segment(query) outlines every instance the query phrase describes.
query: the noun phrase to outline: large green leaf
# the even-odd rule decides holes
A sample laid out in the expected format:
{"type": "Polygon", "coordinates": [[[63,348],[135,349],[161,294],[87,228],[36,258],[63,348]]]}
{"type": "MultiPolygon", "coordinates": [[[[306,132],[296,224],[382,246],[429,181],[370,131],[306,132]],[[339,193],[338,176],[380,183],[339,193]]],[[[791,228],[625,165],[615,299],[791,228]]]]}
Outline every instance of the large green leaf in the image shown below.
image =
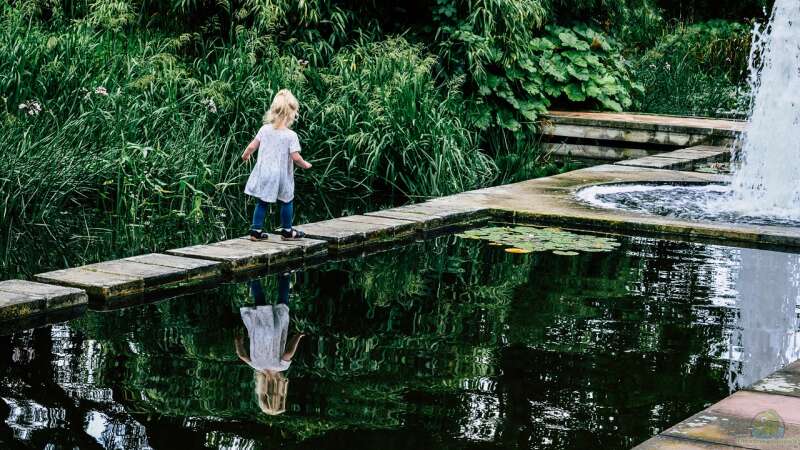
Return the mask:
{"type": "Polygon", "coordinates": [[[579,50],[588,50],[591,48],[590,44],[580,39],[574,32],[570,31],[563,31],[557,35],[564,46],[573,48],[579,50]]]}
{"type": "Polygon", "coordinates": [[[564,86],[563,91],[571,101],[581,102],[586,100],[586,95],[580,85],[574,83],[564,86]]]}
{"type": "Polygon", "coordinates": [[[581,81],[587,81],[591,78],[591,73],[587,69],[580,67],[569,65],[571,66],[567,66],[567,70],[570,75],[575,78],[581,81]]]}
{"type": "Polygon", "coordinates": [[[518,131],[521,129],[521,125],[514,117],[512,112],[506,109],[500,109],[497,113],[497,124],[503,128],[507,129],[511,131],[518,131]]]}

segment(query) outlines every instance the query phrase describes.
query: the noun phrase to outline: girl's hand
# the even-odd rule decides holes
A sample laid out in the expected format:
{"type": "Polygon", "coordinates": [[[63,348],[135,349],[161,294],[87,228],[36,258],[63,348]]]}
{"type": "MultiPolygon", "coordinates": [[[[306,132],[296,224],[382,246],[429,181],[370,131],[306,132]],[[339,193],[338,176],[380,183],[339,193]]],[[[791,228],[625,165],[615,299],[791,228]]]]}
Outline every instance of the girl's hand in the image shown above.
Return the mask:
{"type": "Polygon", "coordinates": [[[312,166],[312,164],[307,162],[305,162],[305,167],[304,165],[303,169],[307,169],[306,170],[311,168],[312,166]]]}
{"type": "Polygon", "coordinates": [[[245,161],[249,161],[251,156],[251,153],[246,150],[245,150],[242,155],[242,160],[245,161]]]}

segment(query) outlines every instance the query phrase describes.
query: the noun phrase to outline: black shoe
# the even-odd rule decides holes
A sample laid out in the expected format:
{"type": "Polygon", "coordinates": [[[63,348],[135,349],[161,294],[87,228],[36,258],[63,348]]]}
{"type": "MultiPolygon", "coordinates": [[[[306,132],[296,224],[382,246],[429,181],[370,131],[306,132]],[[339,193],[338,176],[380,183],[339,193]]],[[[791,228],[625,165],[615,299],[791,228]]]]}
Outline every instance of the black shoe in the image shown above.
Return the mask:
{"type": "Polygon", "coordinates": [[[301,231],[300,231],[293,228],[288,230],[284,229],[281,230],[281,235],[283,240],[299,240],[304,238],[307,235],[301,231]]]}
{"type": "Polygon", "coordinates": [[[249,232],[249,236],[251,241],[258,241],[267,240],[269,239],[269,235],[268,233],[261,230],[252,230],[252,228],[249,232]]]}

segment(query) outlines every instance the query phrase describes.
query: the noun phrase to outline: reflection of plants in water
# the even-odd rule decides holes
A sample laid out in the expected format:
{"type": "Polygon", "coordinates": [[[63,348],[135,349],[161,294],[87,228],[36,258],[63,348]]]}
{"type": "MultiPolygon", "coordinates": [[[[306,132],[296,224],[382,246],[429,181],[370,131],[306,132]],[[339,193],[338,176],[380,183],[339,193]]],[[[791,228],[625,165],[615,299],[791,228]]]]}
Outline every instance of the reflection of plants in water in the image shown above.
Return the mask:
{"type": "MultiPolygon", "coordinates": [[[[444,391],[458,388],[465,379],[493,375],[490,358],[505,322],[514,287],[527,279],[527,265],[506,264],[507,256],[450,236],[383,254],[328,265],[297,277],[291,298],[292,326],[309,334],[291,367],[287,416],[263,418],[253,399],[252,370],[238,363],[233,348],[234,334],[241,325],[237,308],[250,302],[246,284],[224,285],[209,293],[113,313],[90,314],[74,325],[99,342],[107,356],[98,383],[121,385],[132,411],[178,417],[233,417],[273,424],[299,438],[344,428],[390,428],[398,426],[409,405],[403,397],[408,390],[444,391]]],[[[274,276],[263,279],[265,292],[276,292],[274,276]]]]}
{"type": "MultiPolygon", "coordinates": [[[[608,425],[596,410],[622,403],[613,393],[620,378],[637,392],[637,405],[655,405],[664,400],[661,391],[648,390],[648,381],[656,377],[662,385],[675,384],[677,371],[662,368],[691,366],[693,375],[719,369],[707,356],[716,341],[708,336],[709,328],[692,325],[704,319],[685,304],[697,297],[694,292],[662,291],[657,276],[668,273],[681,278],[680,286],[694,286],[702,258],[674,259],[675,248],[635,244],[625,252],[588,253],[579,258],[564,258],[541,254],[521,256],[507,254],[476,241],[445,237],[382,254],[326,265],[297,276],[291,297],[292,327],[308,333],[290,368],[286,416],[264,417],[254,399],[253,370],[237,361],[233,346],[234,335],[241,326],[238,308],[250,302],[247,284],[230,284],[202,294],[104,315],[90,314],[75,325],[104,349],[96,382],[115,388],[129,410],[152,416],[230,418],[259,427],[260,434],[284,433],[298,440],[342,429],[395,429],[410,418],[422,416],[441,421],[442,417],[469,418],[472,405],[463,392],[475,392],[513,404],[516,396],[502,380],[512,371],[524,370],[526,380],[541,380],[535,397],[519,398],[516,408],[527,401],[560,404],[557,395],[571,382],[598,396],[565,408],[588,421],[580,426],[608,425]],[[604,373],[619,364],[648,364],[661,370],[604,373]],[[448,399],[447,405],[420,403],[419,398],[448,399]],[[592,380],[591,388],[584,386],[583,376],[592,380]],[[643,260],[631,254],[647,254],[643,260]],[[676,350],[674,336],[681,337],[676,350]]],[[[642,420],[666,421],[689,413],[708,386],[702,383],[664,404],[656,418],[641,410],[642,420]]],[[[276,280],[270,276],[263,280],[265,292],[276,293],[276,280]]],[[[202,426],[216,428],[213,418],[202,426]]]]}
{"type": "Polygon", "coordinates": [[[468,230],[458,235],[463,238],[485,240],[497,245],[510,246],[505,251],[509,253],[525,253],[547,251],[551,251],[555,254],[565,256],[576,256],[578,251],[591,252],[608,252],[620,246],[614,239],[591,235],[574,233],[555,228],[540,228],[525,226],[517,226],[515,227],[490,227],[468,230]]]}

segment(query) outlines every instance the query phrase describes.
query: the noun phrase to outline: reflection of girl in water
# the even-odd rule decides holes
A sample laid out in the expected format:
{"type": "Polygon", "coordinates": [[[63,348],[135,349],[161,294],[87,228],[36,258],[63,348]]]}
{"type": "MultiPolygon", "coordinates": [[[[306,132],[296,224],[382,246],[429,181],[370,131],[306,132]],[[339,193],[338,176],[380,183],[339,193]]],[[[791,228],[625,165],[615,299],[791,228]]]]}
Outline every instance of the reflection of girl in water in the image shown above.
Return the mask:
{"type": "Polygon", "coordinates": [[[298,334],[287,340],[289,321],[289,305],[290,275],[286,273],[278,276],[278,305],[267,305],[260,279],[250,282],[250,288],[254,301],[254,306],[242,307],[239,312],[249,335],[249,353],[245,349],[242,337],[237,337],[235,344],[237,354],[240,359],[255,369],[255,390],[259,406],[265,414],[276,415],[285,412],[288,381],[282,372],[288,369],[303,334],[298,334]]]}

